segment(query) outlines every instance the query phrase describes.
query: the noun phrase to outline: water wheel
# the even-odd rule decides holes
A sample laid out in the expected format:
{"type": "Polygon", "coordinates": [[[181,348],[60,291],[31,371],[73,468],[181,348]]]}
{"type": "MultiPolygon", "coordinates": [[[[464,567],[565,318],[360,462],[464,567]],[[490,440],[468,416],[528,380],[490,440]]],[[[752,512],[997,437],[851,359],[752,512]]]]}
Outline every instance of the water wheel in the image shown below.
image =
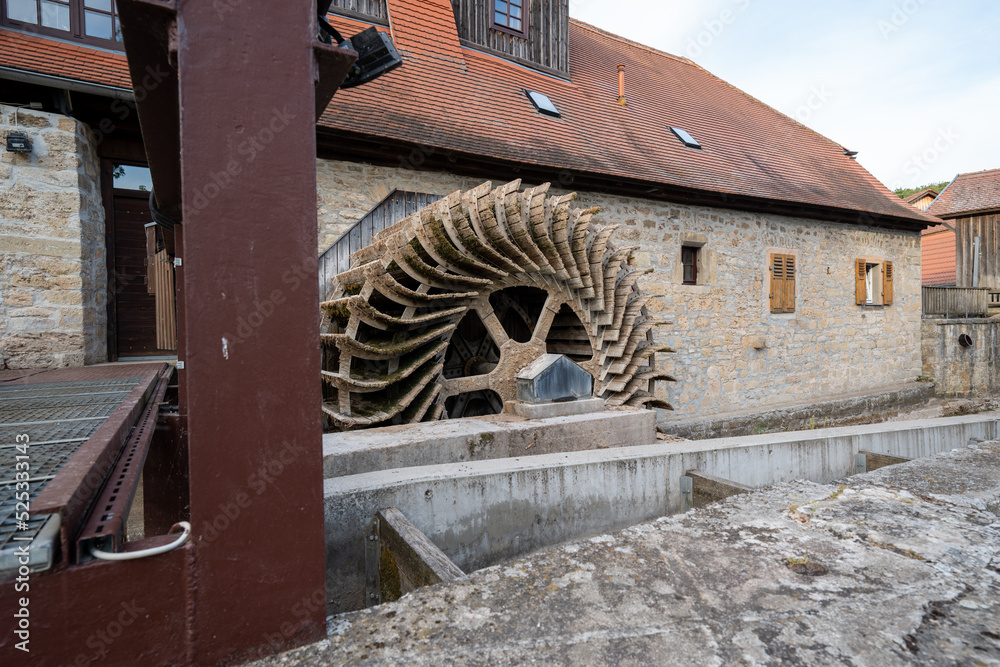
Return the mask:
{"type": "Polygon", "coordinates": [[[653,342],[652,329],[663,322],[650,317],[644,308],[651,296],[641,294],[635,285],[644,271],[628,263],[635,247],[616,248],[610,239],[617,226],[600,227],[591,220],[598,209],[574,209],[569,206],[575,195],[548,196],[548,184],[521,191],[519,180],[493,189],[489,182],[467,192],[455,192],[374,236],[372,244],[351,256],[351,269],[335,277],[334,298],[324,304],[324,412],[338,430],[497,413],[515,396],[515,374],[544,352],[567,354],[595,377],[595,393],[612,406],[673,407],[653,394],[655,381],[674,379],[656,370],[655,353],[671,351],[653,342]]]}

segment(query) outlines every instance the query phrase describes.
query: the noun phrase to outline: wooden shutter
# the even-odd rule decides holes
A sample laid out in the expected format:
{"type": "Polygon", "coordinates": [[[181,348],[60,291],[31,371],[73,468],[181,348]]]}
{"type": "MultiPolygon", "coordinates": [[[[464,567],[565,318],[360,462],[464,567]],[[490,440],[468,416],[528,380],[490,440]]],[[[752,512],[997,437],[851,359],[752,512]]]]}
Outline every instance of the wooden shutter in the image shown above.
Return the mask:
{"type": "Polygon", "coordinates": [[[856,287],[856,305],[863,305],[867,302],[866,275],[867,261],[864,259],[856,259],[855,281],[856,287]]]}
{"type": "Polygon", "coordinates": [[[788,255],[784,255],[785,268],[784,291],[783,302],[784,312],[795,312],[795,292],[796,274],[797,270],[795,257],[788,255]]]}
{"type": "Polygon", "coordinates": [[[155,287],[155,304],[157,348],[164,350],[177,350],[175,291],[175,281],[173,261],[165,248],[155,255],[152,261],[155,287]]]}
{"type": "Polygon", "coordinates": [[[782,312],[784,291],[784,255],[772,255],[769,265],[769,269],[771,273],[770,290],[770,312],[782,312]]]}
{"type": "Polygon", "coordinates": [[[883,267],[883,290],[882,288],[883,305],[891,305],[893,302],[893,263],[890,261],[885,261],[883,267]]]}
{"type": "Polygon", "coordinates": [[[770,293],[770,312],[795,312],[795,290],[796,262],[794,256],[788,255],[773,254],[770,259],[769,270],[771,274],[770,293]]]}

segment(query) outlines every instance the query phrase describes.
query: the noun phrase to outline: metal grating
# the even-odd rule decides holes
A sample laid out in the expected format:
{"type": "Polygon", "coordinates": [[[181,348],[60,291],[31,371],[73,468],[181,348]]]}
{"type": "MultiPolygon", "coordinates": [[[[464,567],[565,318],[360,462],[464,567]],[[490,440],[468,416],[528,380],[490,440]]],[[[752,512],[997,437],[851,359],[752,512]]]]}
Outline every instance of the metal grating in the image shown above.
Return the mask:
{"type": "MultiPolygon", "coordinates": [[[[30,463],[29,476],[29,481],[38,481],[51,479],[62,466],[73,454],[83,441],[77,441],[70,443],[41,445],[32,443],[27,448],[29,457],[26,462],[30,463]]],[[[14,447],[0,449],[0,485],[17,482],[15,473],[17,457],[20,453],[18,449],[14,447]]]]}
{"type": "Polygon", "coordinates": [[[110,404],[117,405],[127,397],[130,391],[114,391],[110,392],[68,394],[44,396],[35,396],[10,398],[2,397],[2,407],[0,411],[11,410],[25,410],[49,407],[69,407],[87,405],[110,404]]]}
{"type": "Polygon", "coordinates": [[[7,447],[15,444],[15,439],[18,434],[28,433],[32,443],[86,439],[100,426],[101,420],[89,420],[77,422],[53,422],[45,424],[34,425],[30,427],[9,427],[0,425],[0,447],[7,447]]]}
{"type": "Polygon", "coordinates": [[[10,397],[59,395],[81,393],[93,393],[111,391],[121,391],[130,390],[136,386],[141,378],[117,378],[28,384],[6,385],[0,386],[0,401],[10,397]]]}
{"type": "MultiPolygon", "coordinates": [[[[31,544],[32,551],[51,554],[54,546],[47,543],[53,542],[52,528],[58,524],[50,521],[53,515],[35,515],[20,523],[16,516],[25,509],[18,506],[17,495],[25,490],[16,488],[18,460],[29,462],[28,475],[29,506],[60,469],[97,430],[139,383],[142,378],[131,377],[0,386],[0,570],[18,561],[10,556],[28,538],[33,540],[37,537],[47,544],[31,544]],[[28,435],[27,459],[17,459],[23,455],[16,440],[18,435],[28,435]]],[[[0,571],[0,578],[10,573],[0,571]]],[[[44,569],[44,561],[37,566],[44,569]]]]}
{"type": "MultiPolygon", "coordinates": [[[[0,486],[0,551],[10,548],[13,536],[34,538],[47,519],[49,515],[41,515],[29,517],[27,521],[27,530],[19,529],[16,519],[16,510],[24,508],[17,508],[16,491],[14,483],[0,486]]],[[[30,482],[29,487],[29,502],[34,500],[44,486],[44,482],[30,482]]]]}
{"type": "Polygon", "coordinates": [[[63,407],[39,407],[23,409],[16,408],[6,409],[0,409],[0,426],[27,426],[38,425],[53,421],[62,421],[107,418],[118,405],[98,403],[63,407]]]}

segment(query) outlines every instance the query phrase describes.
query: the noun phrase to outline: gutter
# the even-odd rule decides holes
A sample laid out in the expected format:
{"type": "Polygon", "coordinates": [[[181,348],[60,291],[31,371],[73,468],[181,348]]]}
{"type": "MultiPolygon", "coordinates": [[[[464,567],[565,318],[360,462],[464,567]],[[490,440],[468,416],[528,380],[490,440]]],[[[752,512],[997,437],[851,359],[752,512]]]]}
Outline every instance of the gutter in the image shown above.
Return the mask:
{"type": "Polygon", "coordinates": [[[133,90],[94,83],[90,83],[58,76],[43,74],[16,69],[0,65],[0,78],[25,83],[68,90],[72,92],[82,93],[128,101],[134,101],[133,90]]]}

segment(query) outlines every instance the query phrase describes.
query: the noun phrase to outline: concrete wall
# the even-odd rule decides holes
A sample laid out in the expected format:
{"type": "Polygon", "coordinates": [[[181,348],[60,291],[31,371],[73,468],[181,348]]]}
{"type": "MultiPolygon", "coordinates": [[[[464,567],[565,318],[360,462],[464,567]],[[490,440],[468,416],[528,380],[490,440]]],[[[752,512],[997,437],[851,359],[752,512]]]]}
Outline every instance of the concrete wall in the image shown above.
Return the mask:
{"type": "Polygon", "coordinates": [[[922,340],[923,374],[938,383],[938,393],[950,396],[995,395],[1000,394],[1000,319],[928,319],[922,321],[922,340]],[[972,347],[964,347],[958,343],[961,334],[968,334],[973,340],[972,347]]]}
{"type": "Polygon", "coordinates": [[[657,442],[655,411],[631,409],[612,412],[600,412],[544,419],[524,419],[503,415],[394,426],[350,432],[324,434],[323,439],[324,478],[399,468],[577,451],[646,445],[657,442]]]}
{"type": "Polygon", "coordinates": [[[14,128],[14,109],[0,105],[0,139],[4,147],[0,156],[0,368],[19,368],[75,366],[106,361],[106,269],[104,235],[104,212],[101,201],[99,171],[93,136],[85,124],[61,115],[22,109],[18,111],[18,130],[27,133],[34,144],[31,154],[8,153],[5,149],[5,138],[14,128]]]}
{"type": "Polygon", "coordinates": [[[682,510],[680,479],[691,468],[755,488],[799,478],[828,483],[853,473],[854,455],[861,450],[908,458],[919,458],[966,445],[971,438],[993,440],[1000,437],[1000,420],[993,415],[874,425],[647,446],[392,470],[328,479],[325,483],[327,558],[327,587],[332,613],[363,607],[365,538],[376,510],[395,506],[464,571],[468,572],[568,540],[592,536],[682,510]]]}
{"type": "MultiPolygon", "coordinates": [[[[623,225],[616,234],[620,244],[639,244],[635,263],[655,270],[640,283],[643,290],[663,295],[649,304],[651,313],[674,320],[657,335],[678,352],[660,357],[662,367],[681,381],[664,390],[677,411],[668,420],[746,410],[758,410],[831,397],[839,394],[882,389],[912,381],[920,374],[920,233],[872,229],[856,225],[679,205],[581,192],[576,206],[601,206],[598,223],[623,225]],[[892,260],[895,268],[895,304],[887,306],[855,306],[854,260],[859,257],[892,260]],[[798,261],[797,300],[795,313],[771,314],[768,305],[768,253],[774,251],[796,255],[798,261]],[[682,285],[680,261],[682,243],[702,245],[698,285],[682,285]]],[[[324,249],[393,188],[441,194],[476,186],[482,181],[444,173],[318,160],[319,246],[324,249]]]]}

